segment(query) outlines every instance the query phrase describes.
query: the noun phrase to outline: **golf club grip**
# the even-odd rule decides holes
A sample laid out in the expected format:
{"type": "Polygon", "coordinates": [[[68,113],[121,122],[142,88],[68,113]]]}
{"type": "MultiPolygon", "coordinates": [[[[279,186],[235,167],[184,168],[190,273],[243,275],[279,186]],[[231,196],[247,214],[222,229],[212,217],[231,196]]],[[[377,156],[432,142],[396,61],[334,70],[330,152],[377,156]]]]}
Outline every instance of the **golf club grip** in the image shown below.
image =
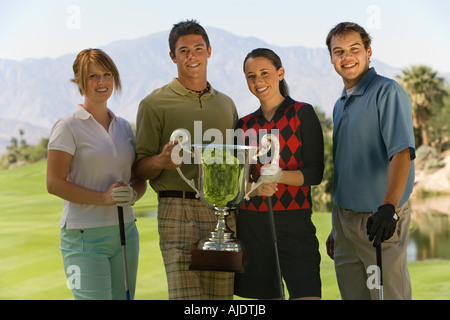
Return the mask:
{"type": "Polygon", "coordinates": [[[380,277],[380,283],[381,287],[383,285],[382,268],[382,260],[381,249],[381,245],[380,243],[377,247],[376,245],[376,254],[377,266],[379,267],[380,277]]]}
{"type": "Polygon", "coordinates": [[[123,207],[119,206],[117,207],[118,211],[119,227],[121,243],[121,245],[125,245],[126,243],[125,233],[124,226],[124,220],[123,211],[123,207]]]}

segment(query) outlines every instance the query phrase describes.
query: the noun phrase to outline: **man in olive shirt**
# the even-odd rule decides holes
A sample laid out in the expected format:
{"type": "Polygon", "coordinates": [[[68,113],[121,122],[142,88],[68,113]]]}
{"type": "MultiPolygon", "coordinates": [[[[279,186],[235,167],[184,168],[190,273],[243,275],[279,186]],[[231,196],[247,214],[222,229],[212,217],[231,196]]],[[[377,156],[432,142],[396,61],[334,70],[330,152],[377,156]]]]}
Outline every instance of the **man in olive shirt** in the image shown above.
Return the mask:
{"type": "MultiPolygon", "coordinates": [[[[211,54],[211,49],[206,31],[195,21],[185,21],[174,25],[169,36],[170,57],[177,66],[178,77],[174,79],[168,84],[154,91],[141,101],[137,116],[137,173],[141,178],[149,180],[150,184],[158,194],[158,228],[160,236],[160,245],[165,265],[169,291],[169,299],[232,299],[234,272],[190,271],[191,251],[197,244],[199,240],[208,236],[217,223],[214,211],[197,198],[188,184],[182,180],[175,168],[180,167],[187,179],[197,181],[197,164],[177,164],[171,156],[174,145],[169,142],[170,136],[176,129],[183,128],[189,131],[193,143],[217,143],[217,141],[203,141],[204,132],[209,129],[218,129],[222,135],[225,144],[226,129],[233,129],[238,119],[236,108],[232,99],[214,89],[207,81],[207,62],[211,54]]],[[[235,220],[232,214],[227,221],[230,228],[235,230],[235,220]]]]}

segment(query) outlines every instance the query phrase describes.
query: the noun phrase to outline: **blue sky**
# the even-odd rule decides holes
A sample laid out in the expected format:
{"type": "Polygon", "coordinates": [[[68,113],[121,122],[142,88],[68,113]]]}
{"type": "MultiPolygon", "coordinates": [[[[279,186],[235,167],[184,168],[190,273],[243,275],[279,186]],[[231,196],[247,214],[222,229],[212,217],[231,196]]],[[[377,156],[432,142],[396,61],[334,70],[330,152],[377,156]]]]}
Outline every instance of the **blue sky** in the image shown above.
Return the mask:
{"type": "Polygon", "coordinates": [[[237,35],[257,37],[273,45],[282,46],[300,45],[312,48],[323,47],[326,35],[333,26],[342,21],[353,21],[362,25],[373,37],[373,56],[395,67],[407,67],[412,64],[426,64],[441,72],[450,72],[450,20],[448,16],[450,9],[450,1],[446,0],[286,0],[189,0],[106,0],[0,0],[0,59],[10,59],[21,60],[26,58],[56,57],[63,54],[76,52],[88,47],[99,47],[120,39],[132,39],[161,31],[168,31],[174,23],[189,18],[195,18],[205,27],[217,27],[237,35]]]}

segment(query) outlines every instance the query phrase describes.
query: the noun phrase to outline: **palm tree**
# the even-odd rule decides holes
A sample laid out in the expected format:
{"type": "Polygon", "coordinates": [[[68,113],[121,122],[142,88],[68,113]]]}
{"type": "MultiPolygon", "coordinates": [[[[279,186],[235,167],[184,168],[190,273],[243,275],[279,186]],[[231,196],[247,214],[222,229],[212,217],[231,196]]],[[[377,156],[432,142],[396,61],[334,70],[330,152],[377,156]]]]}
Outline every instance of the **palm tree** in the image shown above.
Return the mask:
{"type": "Polygon", "coordinates": [[[411,99],[413,110],[413,125],[419,134],[419,144],[427,146],[429,145],[426,122],[432,113],[431,108],[434,105],[443,105],[443,97],[448,94],[444,88],[444,79],[440,77],[437,77],[437,72],[433,70],[429,67],[424,65],[418,65],[409,67],[402,70],[403,74],[402,76],[397,76],[397,79],[406,91],[411,99]]]}

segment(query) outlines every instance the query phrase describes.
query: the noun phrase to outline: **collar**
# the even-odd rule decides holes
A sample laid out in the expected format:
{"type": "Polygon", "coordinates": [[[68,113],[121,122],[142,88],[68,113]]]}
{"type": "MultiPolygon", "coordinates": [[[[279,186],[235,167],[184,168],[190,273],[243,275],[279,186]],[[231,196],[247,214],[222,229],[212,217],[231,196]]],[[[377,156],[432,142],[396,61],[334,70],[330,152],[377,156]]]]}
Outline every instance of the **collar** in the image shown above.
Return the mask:
{"type": "MultiPolygon", "coordinates": [[[[289,96],[287,96],[277,109],[275,113],[275,114],[280,113],[284,113],[295,101],[289,96]]],[[[261,105],[253,114],[254,117],[262,116],[262,112],[261,105]]]]}
{"type": "MultiPolygon", "coordinates": [[[[176,78],[172,78],[174,79],[169,83],[169,87],[176,93],[183,96],[190,94],[194,94],[197,96],[199,95],[193,91],[188,89],[182,85],[180,81],[176,78]]],[[[210,89],[208,93],[207,91],[203,96],[208,94],[215,95],[216,93],[212,86],[211,86],[209,82],[207,82],[207,86],[208,85],[210,89]]]]}
{"type": "MultiPolygon", "coordinates": [[[[93,117],[86,109],[81,106],[83,105],[78,104],[75,109],[73,113],[73,115],[80,119],[81,120],[86,120],[90,118],[90,117],[94,118],[93,117]]],[[[107,111],[111,117],[112,121],[113,120],[116,118],[114,113],[108,108],[107,107],[107,111]]]]}
{"type": "MultiPolygon", "coordinates": [[[[352,96],[359,96],[363,95],[365,91],[369,84],[377,74],[374,68],[375,67],[371,67],[362,77],[354,89],[352,93],[352,96]]],[[[346,89],[344,88],[340,99],[348,98],[346,89]]]]}

